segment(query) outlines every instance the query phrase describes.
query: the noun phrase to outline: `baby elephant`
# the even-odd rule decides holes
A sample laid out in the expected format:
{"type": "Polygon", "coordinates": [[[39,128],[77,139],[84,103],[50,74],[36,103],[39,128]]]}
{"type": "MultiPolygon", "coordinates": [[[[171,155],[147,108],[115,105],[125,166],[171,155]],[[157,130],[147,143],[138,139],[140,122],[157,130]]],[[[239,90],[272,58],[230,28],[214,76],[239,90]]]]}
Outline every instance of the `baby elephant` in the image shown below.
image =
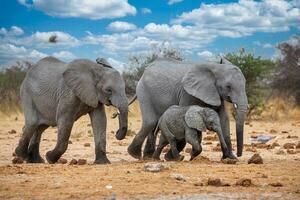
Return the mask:
{"type": "Polygon", "coordinates": [[[218,135],[223,153],[224,156],[231,158],[231,157],[224,139],[221,128],[220,121],[218,114],[212,109],[208,108],[203,108],[199,106],[194,105],[192,106],[182,107],[174,105],[167,109],[161,117],[155,130],[154,135],[161,129],[161,134],[158,147],[157,148],[153,155],[153,158],[159,160],[159,158],[163,148],[169,143],[170,144],[172,153],[175,160],[183,160],[183,156],[178,153],[180,153],[177,149],[176,145],[178,141],[186,140],[186,142],[192,145],[191,158],[190,160],[192,160],[201,153],[202,149],[201,145],[202,133],[200,133],[207,129],[216,132],[218,135]]]}

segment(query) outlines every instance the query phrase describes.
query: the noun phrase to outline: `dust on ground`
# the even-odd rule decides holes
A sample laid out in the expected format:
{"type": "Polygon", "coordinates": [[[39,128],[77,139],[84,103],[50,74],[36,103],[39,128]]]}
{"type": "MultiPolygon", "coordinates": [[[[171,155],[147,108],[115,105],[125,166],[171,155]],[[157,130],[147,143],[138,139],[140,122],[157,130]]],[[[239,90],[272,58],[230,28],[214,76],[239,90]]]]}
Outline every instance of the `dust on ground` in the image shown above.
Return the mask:
{"type": "MultiPolygon", "coordinates": [[[[300,199],[300,151],[296,147],[300,140],[300,120],[286,121],[253,121],[245,125],[244,153],[236,165],[224,164],[220,161],[221,155],[216,137],[212,134],[204,133],[202,156],[192,162],[188,162],[190,146],[188,144],[183,154],[186,159],[182,162],[162,162],[166,168],[160,172],[155,173],[144,171],[145,161],[137,161],[128,155],[127,148],[141,125],[140,117],[129,117],[129,135],[122,141],[115,140],[115,134],[118,124],[117,120],[108,119],[107,138],[107,154],[112,164],[108,165],[93,165],[94,157],[94,143],[89,118],[85,116],[75,123],[70,139],[71,143],[63,157],[69,161],[73,158],[78,159],[87,159],[88,165],[50,164],[10,164],[13,158],[12,154],[19,140],[24,120],[21,115],[0,119],[0,199],[102,199],[106,198],[115,199],[224,199],[228,198],[237,199],[255,199],[259,198],[268,199],[300,199]],[[264,145],[250,146],[250,138],[261,134],[265,134],[276,137],[264,145]],[[248,159],[255,153],[259,153],[262,157],[264,164],[247,164],[248,159]],[[208,179],[221,179],[222,185],[218,186],[208,185],[208,179]],[[248,187],[235,184],[242,179],[250,179],[251,183],[248,187]],[[174,173],[182,175],[185,180],[176,180],[170,175],[174,173]],[[285,143],[295,143],[293,149],[283,149],[285,143]]],[[[40,151],[43,158],[46,152],[54,148],[56,142],[57,128],[49,128],[43,133],[40,151]]],[[[233,145],[235,149],[235,137],[233,133],[232,138],[233,145]]],[[[231,121],[231,127],[234,133],[235,124],[231,121]]]]}

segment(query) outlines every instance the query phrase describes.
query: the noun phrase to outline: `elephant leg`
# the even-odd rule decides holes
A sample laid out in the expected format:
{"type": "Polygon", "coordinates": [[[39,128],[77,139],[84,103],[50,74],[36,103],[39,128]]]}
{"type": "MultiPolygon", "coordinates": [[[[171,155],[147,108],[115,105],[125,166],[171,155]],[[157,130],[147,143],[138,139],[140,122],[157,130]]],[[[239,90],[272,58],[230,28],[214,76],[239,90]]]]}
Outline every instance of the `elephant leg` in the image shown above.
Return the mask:
{"type": "Polygon", "coordinates": [[[187,128],[185,132],[186,142],[187,142],[192,145],[192,150],[190,154],[191,156],[190,160],[192,160],[199,155],[202,151],[202,149],[201,144],[199,139],[199,135],[201,136],[202,133],[196,130],[195,130],[188,128],[187,128]]]}
{"type": "MultiPolygon", "coordinates": [[[[186,144],[186,142],[184,138],[183,140],[177,141],[176,147],[177,145],[177,150],[180,152],[185,148],[186,144]]],[[[169,161],[174,160],[174,159],[171,149],[165,154],[165,157],[164,155],[165,160],[169,161]]]]}
{"type": "Polygon", "coordinates": [[[58,115],[59,117],[57,125],[58,127],[58,131],[57,142],[55,147],[52,151],[48,151],[46,154],[46,158],[49,164],[50,162],[51,164],[57,162],[60,157],[64,154],[67,149],[68,145],[68,143],[71,131],[74,121],[70,120],[74,117],[73,116],[66,113],[64,114],[62,114],[63,110],[61,113],[61,115],[58,115]]]}
{"type": "Polygon", "coordinates": [[[105,111],[105,109],[103,105],[100,105],[100,106],[91,112],[89,113],[93,130],[94,135],[95,149],[96,158],[94,162],[96,164],[109,164],[110,162],[108,159],[106,155],[106,129],[107,121],[105,111]]]}
{"type": "Polygon", "coordinates": [[[222,150],[223,156],[223,158],[226,158],[229,155],[235,157],[233,153],[232,152],[232,148],[230,134],[230,127],[228,114],[225,107],[224,102],[223,100],[221,106],[219,110],[219,114],[221,126],[222,131],[226,145],[227,145],[228,153],[226,156],[227,152],[223,151],[222,150]]]}
{"type": "Polygon", "coordinates": [[[153,154],[155,150],[156,140],[157,137],[155,136],[153,131],[151,131],[148,135],[146,142],[146,143],[143,153],[143,159],[146,160],[152,158],[153,154]]]}
{"type": "Polygon", "coordinates": [[[143,118],[143,122],[141,130],[138,133],[134,138],[132,142],[127,149],[129,154],[133,157],[137,159],[141,159],[141,149],[144,141],[148,134],[153,132],[157,124],[158,119],[159,118],[153,115],[151,117],[143,118]]]}
{"type": "Polygon", "coordinates": [[[165,137],[170,145],[171,150],[172,154],[173,160],[178,161],[180,161],[184,159],[184,156],[180,155],[180,153],[177,148],[177,141],[176,139],[170,130],[165,126],[161,126],[161,130],[164,134],[165,137]]]}
{"type": "Polygon", "coordinates": [[[28,151],[28,147],[30,140],[35,132],[38,126],[37,124],[33,124],[31,125],[25,125],[23,128],[23,132],[22,136],[19,141],[18,145],[15,150],[16,155],[19,157],[24,158],[22,159],[27,159],[28,155],[27,153],[28,151]]]}
{"type": "Polygon", "coordinates": [[[42,157],[40,155],[39,150],[40,142],[42,134],[49,126],[47,125],[39,125],[30,141],[28,149],[28,153],[27,162],[30,163],[44,163],[44,161],[42,157]]]}
{"type": "Polygon", "coordinates": [[[160,160],[160,156],[163,149],[168,143],[168,142],[164,136],[163,133],[161,133],[159,141],[159,144],[153,155],[153,158],[156,160],[160,160]]]}

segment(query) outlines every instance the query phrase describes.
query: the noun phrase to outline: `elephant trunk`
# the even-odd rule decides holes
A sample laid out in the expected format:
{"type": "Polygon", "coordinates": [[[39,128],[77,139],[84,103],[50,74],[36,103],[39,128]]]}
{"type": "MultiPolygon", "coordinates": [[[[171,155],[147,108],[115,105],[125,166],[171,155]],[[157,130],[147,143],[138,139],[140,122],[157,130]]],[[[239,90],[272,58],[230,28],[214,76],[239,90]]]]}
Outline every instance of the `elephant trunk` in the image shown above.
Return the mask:
{"type": "Polygon", "coordinates": [[[117,107],[119,111],[119,116],[118,114],[119,122],[119,129],[116,134],[116,138],[119,140],[121,140],[125,138],[128,128],[128,104],[126,96],[125,99],[120,105],[117,105],[117,107]]]}
{"type": "Polygon", "coordinates": [[[237,155],[238,157],[242,156],[243,148],[243,141],[244,123],[247,111],[247,103],[246,106],[242,105],[238,106],[236,110],[236,131],[237,149],[237,155]]]}

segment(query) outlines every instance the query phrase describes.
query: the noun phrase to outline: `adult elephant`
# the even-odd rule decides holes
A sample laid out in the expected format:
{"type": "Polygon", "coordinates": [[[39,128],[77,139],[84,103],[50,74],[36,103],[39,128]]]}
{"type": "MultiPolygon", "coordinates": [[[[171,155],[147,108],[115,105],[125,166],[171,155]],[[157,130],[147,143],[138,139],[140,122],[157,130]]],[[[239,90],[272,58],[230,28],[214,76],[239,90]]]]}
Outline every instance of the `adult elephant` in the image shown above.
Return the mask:
{"type": "MultiPolygon", "coordinates": [[[[141,147],[146,137],[148,137],[144,151],[143,158],[151,158],[155,148],[156,137],[152,134],[160,117],[166,109],[173,105],[187,106],[190,105],[198,105],[212,108],[218,112],[220,118],[222,131],[228,148],[230,152],[230,158],[234,157],[231,144],[230,135],[229,120],[227,112],[225,108],[225,101],[233,103],[236,111],[237,156],[241,156],[243,149],[243,135],[244,121],[248,105],[248,102],[245,89],[245,79],[239,68],[235,66],[222,57],[220,63],[205,63],[183,62],[167,59],[159,59],[155,61],[146,69],[137,86],[136,93],[139,101],[142,114],[142,127],[128,148],[128,153],[135,158],[141,159],[141,147]]],[[[176,145],[180,152],[184,147],[186,143],[182,142],[176,145]]],[[[172,154],[169,150],[165,157],[168,160],[172,160],[172,154]]],[[[225,152],[223,152],[223,158],[225,158],[225,152]]]]}
{"type": "Polygon", "coordinates": [[[42,132],[50,126],[58,126],[57,144],[53,150],[46,153],[46,158],[49,163],[55,163],[67,149],[68,145],[68,141],[73,124],[79,117],[88,113],[90,117],[95,141],[95,152],[96,156],[95,163],[104,164],[109,162],[106,153],[106,118],[104,104],[108,106],[112,105],[118,108],[120,113],[119,120],[119,129],[116,134],[117,140],[122,140],[126,136],[128,120],[128,105],[127,98],[125,94],[125,84],[119,72],[111,67],[104,59],[99,59],[97,63],[88,60],[82,59],[75,60],[69,63],[63,62],[53,57],[47,57],[40,60],[36,65],[29,69],[21,86],[20,94],[25,118],[25,123],[22,136],[15,151],[17,156],[27,160],[30,163],[39,163],[44,162],[39,153],[39,146],[42,132]]]}

